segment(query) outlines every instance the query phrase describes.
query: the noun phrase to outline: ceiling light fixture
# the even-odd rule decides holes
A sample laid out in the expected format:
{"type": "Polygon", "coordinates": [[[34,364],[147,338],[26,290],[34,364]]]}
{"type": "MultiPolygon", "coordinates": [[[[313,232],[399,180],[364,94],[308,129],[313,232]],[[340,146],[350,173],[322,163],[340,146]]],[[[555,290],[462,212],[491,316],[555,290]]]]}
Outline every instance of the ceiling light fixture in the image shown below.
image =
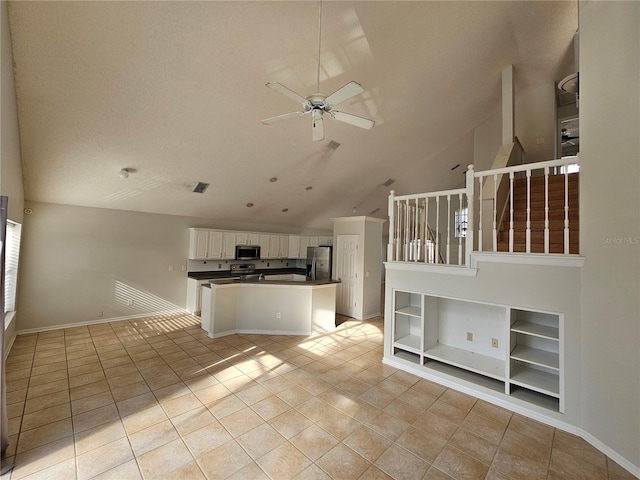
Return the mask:
{"type": "Polygon", "coordinates": [[[311,186],[307,186],[305,190],[309,191],[313,189],[313,187],[311,186]]]}
{"type": "Polygon", "coordinates": [[[247,203],[246,206],[248,208],[250,208],[254,206],[254,204],[252,203],[247,203]]]}
{"type": "Polygon", "coordinates": [[[282,209],[283,214],[284,213],[288,212],[289,209],[287,208],[283,208],[285,209],[282,209]]]}
{"type": "Polygon", "coordinates": [[[268,180],[272,183],[273,183],[277,182],[278,178],[276,177],[272,177],[268,180]]]}
{"type": "Polygon", "coordinates": [[[129,169],[127,168],[122,168],[119,172],[119,176],[123,179],[124,179],[128,178],[129,174],[129,169]]]}

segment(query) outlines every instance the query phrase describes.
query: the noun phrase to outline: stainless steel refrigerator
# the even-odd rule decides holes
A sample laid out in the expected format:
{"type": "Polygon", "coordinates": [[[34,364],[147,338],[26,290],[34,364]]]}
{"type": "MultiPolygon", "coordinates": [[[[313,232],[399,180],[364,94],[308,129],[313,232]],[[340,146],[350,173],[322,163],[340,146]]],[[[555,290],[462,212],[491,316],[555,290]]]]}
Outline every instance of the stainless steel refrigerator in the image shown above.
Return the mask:
{"type": "Polygon", "coordinates": [[[332,278],[332,247],[328,246],[321,246],[319,247],[308,247],[306,265],[307,279],[312,280],[328,280],[332,278]]]}

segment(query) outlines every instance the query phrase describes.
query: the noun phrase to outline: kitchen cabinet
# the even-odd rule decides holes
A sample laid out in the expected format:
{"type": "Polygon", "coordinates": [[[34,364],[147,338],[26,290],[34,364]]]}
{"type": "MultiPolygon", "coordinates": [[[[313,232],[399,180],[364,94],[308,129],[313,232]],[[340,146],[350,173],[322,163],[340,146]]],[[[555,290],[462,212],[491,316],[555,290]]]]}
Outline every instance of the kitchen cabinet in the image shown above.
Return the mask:
{"type": "Polygon", "coordinates": [[[255,233],[243,232],[236,232],[236,245],[259,245],[259,234],[255,233]]]}
{"type": "Polygon", "coordinates": [[[270,238],[269,245],[269,253],[267,258],[271,258],[274,259],[279,258],[280,250],[280,236],[278,235],[270,235],[269,238],[270,238]]]}
{"type": "Polygon", "coordinates": [[[332,246],[333,242],[333,237],[331,236],[319,236],[318,239],[319,246],[332,246]]]}
{"type": "Polygon", "coordinates": [[[260,255],[261,259],[266,259],[270,258],[270,244],[271,236],[267,234],[260,234],[258,244],[260,247],[260,255]]]}
{"type": "Polygon", "coordinates": [[[279,242],[279,257],[277,258],[281,258],[284,259],[289,258],[289,236],[287,235],[280,235],[279,242]]]}
{"type": "Polygon", "coordinates": [[[209,259],[219,259],[223,258],[223,242],[224,244],[223,232],[213,230],[192,228],[190,231],[190,241],[189,258],[192,259],[204,260],[209,259]]]}
{"type": "Polygon", "coordinates": [[[299,258],[300,254],[300,235],[290,235],[288,245],[288,253],[287,258],[295,259],[299,258]]]}
{"type": "Polygon", "coordinates": [[[299,254],[297,258],[306,259],[307,257],[307,247],[310,246],[309,239],[311,238],[308,236],[300,236],[299,254]]]}
{"type": "Polygon", "coordinates": [[[224,232],[223,239],[223,254],[222,258],[227,259],[235,259],[236,234],[235,232],[224,232]]]}
{"type": "MultiPolygon", "coordinates": [[[[308,246],[315,247],[319,246],[319,236],[309,236],[309,242],[308,246]]],[[[306,258],[306,254],[305,252],[305,256],[306,258]]]]}

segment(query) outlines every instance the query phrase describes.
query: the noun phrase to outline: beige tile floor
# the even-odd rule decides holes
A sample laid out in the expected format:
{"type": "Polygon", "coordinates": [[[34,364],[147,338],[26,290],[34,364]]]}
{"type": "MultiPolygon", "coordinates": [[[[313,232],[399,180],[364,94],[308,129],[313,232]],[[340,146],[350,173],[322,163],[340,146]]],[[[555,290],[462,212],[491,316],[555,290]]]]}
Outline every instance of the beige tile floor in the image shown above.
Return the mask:
{"type": "Polygon", "coordinates": [[[367,322],[345,321],[332,333],[312,337],[237,335],[211,340],[199,326],[199,318],[185,315],[110,323],[18,336],[6,363],[11,445],[5,462],[15,462],[15,469],[1,480],[34,479],[291,479],[564,479],[628,479],[633,477],[582,439],[382,364],[382,318],[367,322]]]}

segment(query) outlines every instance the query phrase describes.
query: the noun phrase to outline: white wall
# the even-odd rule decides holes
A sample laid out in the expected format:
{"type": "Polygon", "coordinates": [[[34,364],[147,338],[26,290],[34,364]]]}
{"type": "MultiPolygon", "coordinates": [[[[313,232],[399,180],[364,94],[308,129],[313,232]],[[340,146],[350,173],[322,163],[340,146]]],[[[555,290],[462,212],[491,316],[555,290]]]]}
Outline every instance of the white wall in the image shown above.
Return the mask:
{"type": "Polygon", "coordinates": [[[580,2],[580,121],[581,139],[580,217],[580,250],[588,258],[582,275],[583,371],[584,429],[636,465],[640,466],[640,255],[640,198],[638,185],[640,181],[640,144],[638,134],[640,130],[640,2],[580,2]]]}
{"type": "Polygon", "coordinates": [[[18,309],[21,313],[17,329],[48,328],[68,324],[98,320],[98,312],[103,311],[102,319],[150,313],[186,307],[186,272],[181,268],[187,265],[190,226],[257,231],[275,231],[275,227],[262,225],[221,224],[209,219],[163,215],[32,202],[25,203],[34,213],[25,216],[22,235],[23,242],[18,309]],[[131,298],[134,302],[133,307],[127,304],[131,298]]]}

